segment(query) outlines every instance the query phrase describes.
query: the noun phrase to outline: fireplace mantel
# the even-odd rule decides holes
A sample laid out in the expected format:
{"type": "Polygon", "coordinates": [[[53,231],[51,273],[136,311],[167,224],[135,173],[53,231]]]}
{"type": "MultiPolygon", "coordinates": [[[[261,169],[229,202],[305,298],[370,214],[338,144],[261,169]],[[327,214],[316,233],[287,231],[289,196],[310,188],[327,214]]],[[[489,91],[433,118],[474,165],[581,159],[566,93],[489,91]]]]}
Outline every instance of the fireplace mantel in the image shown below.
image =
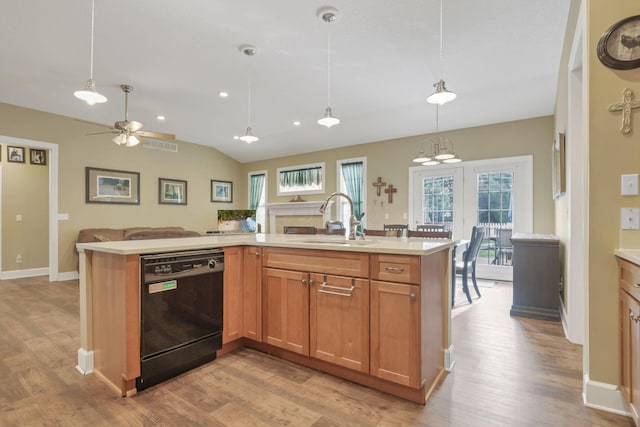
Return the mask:
{"type": "MultiPolygon", "coordinates": [[[[324,223],[330,219],[330,213],[331,209],[327,209],[323,215],[320,211],[320,208],[324,201],[308,201],[304,202],[271,203],[267,204],[267,208],[269,217],[269,232],[272,233],[276,230],[276,216],[322,216],[323,220],[321,221],[324,223]]],[[[333,201],[329,202],[330,207],[333,201]]]]}

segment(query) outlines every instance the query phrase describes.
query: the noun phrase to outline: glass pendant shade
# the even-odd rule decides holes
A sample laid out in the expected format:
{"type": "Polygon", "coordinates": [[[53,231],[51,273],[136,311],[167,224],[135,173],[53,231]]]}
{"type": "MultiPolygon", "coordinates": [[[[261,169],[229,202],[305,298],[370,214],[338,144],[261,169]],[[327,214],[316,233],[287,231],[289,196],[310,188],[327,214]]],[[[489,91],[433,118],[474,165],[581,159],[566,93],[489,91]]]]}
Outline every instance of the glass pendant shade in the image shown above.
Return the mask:
{"type": "Polygon", "coordinates": [[[332,115],[332,111],[330,107],[327,107],[325,111],[325,115],[317,121],[317,123],[328,128],[329,128],[340,123],[340,120],[332,115]]]}
{"type": "Polygon", "coordinates": [[[456,157],[452,157],[454,158],[451,158],[443,160],[443,163],[451,164],[452,163],[457,163],[462,161],[462,159],[456,157]]]}
{"type": "Polygon", "coordinates": [[[74,92],[74,96],[84,101],[89,105],[94,105],[97,103],[102,103],[107,102],[107,98],[103,95],[97,92],[95,88],[95,82],[90,78],[87,82],[87,85],[85,89],[79,90],[74,92]]]}
{"type": "Polygon", "coordinates": [[[422,163],[427,162],[431,160],[431,157],[427,156],[424,151],[420,151],[417,155],[413,160],[413,162],[420,163],[422,163]]]}
{"type": "Polygon", "coordinates": [[[421,164],[428,166],[437,165],[441,163],[437,160],[430,160],[421,164]]]}
{"type": "Polygon", "coordinates": [[[440,81],[434,84],[436,88],[435,92],[430,96],[427,99],[428,102],[434,104],[442,105],[455,99],[457,95],[453,92],[447,90],[445,84],[444,80],[441,79],[440,81]]]}
{"type": "Polygon", "coordinates": [[[251,143],[259,140],[259,138],[254,135],[253,135],[251,127],[249,126],[246,131],[245,135],[241,136],[239,139],[244,142],[249,143],[251,143]]]}
{"type": "Polygon", "coordinates": [[[112,139],[112,142],[116,143],[117,145],[129,147],[135,146],[139,144],[140,140],[134,135],[123,133],[121,133],[112,139]]]}

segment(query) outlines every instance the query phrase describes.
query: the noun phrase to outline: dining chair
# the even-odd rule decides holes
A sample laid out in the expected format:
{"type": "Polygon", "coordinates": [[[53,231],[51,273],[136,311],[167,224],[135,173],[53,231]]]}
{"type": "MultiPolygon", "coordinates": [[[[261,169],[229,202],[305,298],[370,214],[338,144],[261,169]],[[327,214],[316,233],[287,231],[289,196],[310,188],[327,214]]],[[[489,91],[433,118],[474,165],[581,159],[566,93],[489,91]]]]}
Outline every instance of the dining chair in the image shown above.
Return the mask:
{"type": "Polygon", "coordinates": [[[343,228],[319,228],[317,229],[316,230],[316,234],[329,235],[345,235],[345,229],[343,228]]]}
{"type": "Polygon", "coordinates": [[[497,249],[498,253],[497,258],[501,266],[502,265],[507,265],[507,262],[511,260],[512,255],[513,251],[513,245],[511,241],[512,233],[512,229],[499,229],[497,239],[497,249]]]}
{"type": "Polygon", "coordinates": [[[284,226],[284,234],[317,234],[317,230],[316,227],[310,226],[284,226]]]}
{"type": "Polygon", "coordinates": [[[447,227],[443,224],[418,224],[420,225],[416,225],[416,231],[445,231],[447,227]]]}
{"type": "Polygon", "coordinates": [[[392,237],[401,237],[402,231],[401,229],[389,230],[364,229],[363,235],[367,236],[371,236],[392,237]]]}
{"type": "Polygon", "coordinates": [[[384,224],[383,227],[384,230],[398,230],[400,231],[400,235],[398,237],[404,236],[405,230],[408,230],[408,224],[384,224]]]}
{"type": "MultiPolygon", "coordinates": [[[[472,229],[471,238],[467,247],[461,257],[461,260],[456,262],[455,267],[456,274],[461,274],[462,278],[462,288],[470,304],[472,301],[468,285],[468,278],[470,273],[474,289],[478,297],[482,297],[477,285],[476,276],[476,262],[480,247],[484,238],[485,231],[485,227],[474,226],[472,229]]],[[[452,285],[452,305],[454,304],[455,298],[455,281],[452,285]]]]}
{"type": "Polygon", "coordinates": [[[421,238],[449,239],[451,239],[452,235],[452,231],[436,230],[438,231],[419,231],[407,230],[407,237],[412,238],[412,237],[421,238]]]}

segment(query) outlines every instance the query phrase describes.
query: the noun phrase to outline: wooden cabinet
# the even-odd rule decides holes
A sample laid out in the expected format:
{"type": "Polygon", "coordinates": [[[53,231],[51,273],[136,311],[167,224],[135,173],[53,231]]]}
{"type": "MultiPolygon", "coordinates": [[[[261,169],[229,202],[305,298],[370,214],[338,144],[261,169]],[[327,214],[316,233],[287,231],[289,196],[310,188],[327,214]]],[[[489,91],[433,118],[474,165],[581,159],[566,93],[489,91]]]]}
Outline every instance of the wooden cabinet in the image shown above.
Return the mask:
{"type": "Polygon", "coordinates": [[[510,311],[510,315],[557,321],[560,321],[559,304],[559,294],[562,277],[559,240],[555,236],[535,234],[516,233],[512,236],[513,248],[513,303],[510,311]]]}
{"type": "Polygon", "coordinates": [[[224,249],[225,260],[223,294],[223,345],[242,338],[243,298],[243,247],[228,247],[224,249]]]}
{"type": "Polygon", "coordinates": [[[322,360],[362,372],[369,373],[369,280],[340,276],[311,273],[310,278],[310,356],[322,360]]]}
{"type": "Polygon", "coordinates": [[[371,280],[371,374],[384,379],[411,387],[418,388],[421,382],[420,361],[420,286],[385,282],[371,280]]]}
{"type": "Polygon", "coordinates": [[[368,279],[356,276],[368,274],[368,255],[360,253],[341,253],[325,251],[296,251],[266,248],[265,252],[263,280],[263,336],[266,343],[298,353],[363,372],[369,373],[369,296],[368,279]],[[341,276],[330,272],[351,272],[355,276],[341,276]]]}
{"type": "Polygon", "coordinates": [[[262,341],[262,249],[254,246],[243,247],[243,273],[242,296],[243,303],[242,336],[260,342],[262,341]]]}
{"type": "Polygon", "coordinates": [[[620,384],[622,393],[629,406],[634,421],[638,426],[640,403],[640,266],[618,258],[619,268],[619,298],[621,373],[620,384]]]}

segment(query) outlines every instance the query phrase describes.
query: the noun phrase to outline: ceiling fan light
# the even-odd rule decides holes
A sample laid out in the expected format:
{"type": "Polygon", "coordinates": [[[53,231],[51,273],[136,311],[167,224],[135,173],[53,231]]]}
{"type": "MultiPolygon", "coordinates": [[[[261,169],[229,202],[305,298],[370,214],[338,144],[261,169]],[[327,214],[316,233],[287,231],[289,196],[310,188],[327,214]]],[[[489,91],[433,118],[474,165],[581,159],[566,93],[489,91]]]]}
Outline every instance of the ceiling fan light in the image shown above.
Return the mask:
{"type": "Polygon", "coordinates": [[[317,121],[317,123],[328,128],[329,128],[340,123],[340,120],[332,115],[332,111],[330,107],[327,107],[324,116],[317,121]]]}
{"type": "Polygon", "coordinates": [[[433,84],[436,88],[435,92],[427,98],[427,102],[434,104],[444,105],[444,104],[453,100],[458,96],[454,93],[446,89],[444,80],[440,79],[437,83],[433,84]]]}
{"type": "Polygon", "coordinates": [[[89,105],[94,105],[97,103],[102,103],[107,102],[107,98],[103,95],[97,92],[93,80],[88,79],[86,88],[74,92],[74,96],[84,101],[89,105]]]}
{"type": "Polygon", "coordinates": [[[255,142],[259,140],[259,138],[254,135],[253,135],[251,127],[247,127],[247,129],[245,135],[241,136],[239,139],[244,142],[249,143],[255,142]]]}
{"type": "Polygon", "coordinates": [[[125,134],[121,133],[112,138],[112,142],[113,142],[118,145],[123,145],[127,143],[127,138],[125,134]]]}
{"type": "Polygon", "coordinates": [[[126,141],[125,146],[128,147],[132,147],[137,145],[141,142],[140,141],[135,135],[129,135],[126,137],[126,141]]]}

